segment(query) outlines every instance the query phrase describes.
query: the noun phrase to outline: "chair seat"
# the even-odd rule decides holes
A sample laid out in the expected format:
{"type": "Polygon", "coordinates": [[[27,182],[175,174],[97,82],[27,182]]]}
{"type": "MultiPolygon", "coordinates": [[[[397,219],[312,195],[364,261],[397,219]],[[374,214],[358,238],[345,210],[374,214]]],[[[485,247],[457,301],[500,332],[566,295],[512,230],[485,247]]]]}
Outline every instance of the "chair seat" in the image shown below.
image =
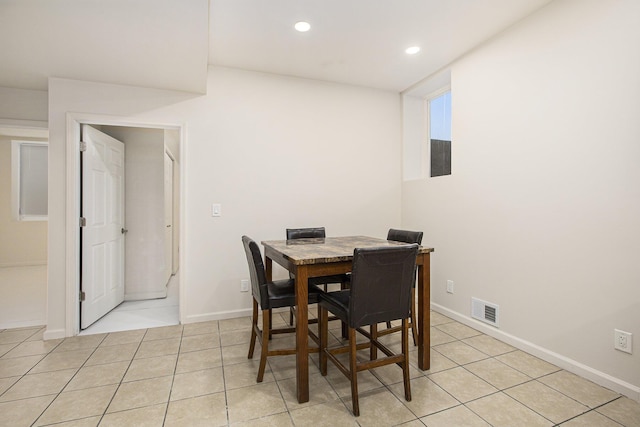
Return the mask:
{"type": "MultiPolygon", "coordinates": [[[[275,308],[295,306],[295,281],[292,279],[287,279],[285,280],[278,280],[267,284],[267,289],[271,308],[275,308]]],[[[321,289],[314,285],[309,285],[308,290],[309,295],[308,302],[310,304],[318,303],[318,295],[324,292],[321,289]]]]}
{"type": "Polygon", "coordinates": [[[335,315],[339,319],[346,323],[349,309],[350,290],[340,290],[342,291],[337,291],[319,294],[319,302],[327,307],[329,311],[335,315]]]}

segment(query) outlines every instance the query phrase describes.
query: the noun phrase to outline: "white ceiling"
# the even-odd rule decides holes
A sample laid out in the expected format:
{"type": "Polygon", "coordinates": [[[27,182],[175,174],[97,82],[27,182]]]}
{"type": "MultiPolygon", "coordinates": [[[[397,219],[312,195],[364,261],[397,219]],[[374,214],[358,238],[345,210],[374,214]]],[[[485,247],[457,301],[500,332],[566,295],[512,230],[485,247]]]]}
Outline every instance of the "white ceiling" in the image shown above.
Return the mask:
{"type": "Polygon", "coordinates": [[[47,77],[54,77],[197,92],[206,92],[209,0],[0,0],[0,86],[17,88],[47,90],[47,77]]]}
{"type": "Polygon", "coordinates": [[[27,89],[47,90],[47,77],[56,77],[204,93],[206,89],[206,66],[210,64],[400,91],[404,90],[438,71],[466,52],[543,6],[550,0],[0,0],[0,86],[27,89]],[[313,28],[307,33],[297,33],[292,26],[299,20],[309,21],[313,28]],[[412,45],[421,45],[422,51],[413,57],[404,53],[404,49],[412,45]]]}
{"type": "Polygon", "coordinates": [[[209,62],[213,64],[399,91],[404,90],[441,69],[464,53],[518,21],[551,0],[211,0],[211,39],[209,49],[209,62]],[[309,22],[312,27],[308,33],[297,33],[293,27],[294,23],[301,20],[309,22]],[[421,52],[413,56],[407,55],[403,50],[412,45],[421,46],[421,52]]]}

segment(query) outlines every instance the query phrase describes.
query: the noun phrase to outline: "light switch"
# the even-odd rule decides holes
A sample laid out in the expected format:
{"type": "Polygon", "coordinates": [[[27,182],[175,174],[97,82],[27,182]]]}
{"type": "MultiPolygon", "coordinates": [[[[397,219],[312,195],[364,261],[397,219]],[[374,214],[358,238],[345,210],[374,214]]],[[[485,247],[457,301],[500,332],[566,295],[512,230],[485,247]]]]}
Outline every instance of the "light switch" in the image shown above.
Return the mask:
{"type": "Polygon", "coordinates": [[[221,204],[212,204],[212,216],[215,217],[220,217],[221,215],[221,204]]]}

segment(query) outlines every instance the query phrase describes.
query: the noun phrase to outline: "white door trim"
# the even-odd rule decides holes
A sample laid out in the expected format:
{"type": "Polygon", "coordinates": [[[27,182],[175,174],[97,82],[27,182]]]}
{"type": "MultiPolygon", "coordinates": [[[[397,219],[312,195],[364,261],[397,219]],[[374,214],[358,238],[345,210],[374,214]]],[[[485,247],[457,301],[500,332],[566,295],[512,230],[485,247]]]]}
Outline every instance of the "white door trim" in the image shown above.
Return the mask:
{"type": "MultiPolygon", "coordinates": [[[[79,297],[80,285],[79,281],[80,255],[79,225],[80,209],[80,124],[120,126],[145,128],[176,129],[180,131],[180,194],[179,207],[181,214],[179,219],[180,229],[179,243],[180,247],[180,266],[186,265],[185,235],[187,229],[185,223],[186,182],[185,178],[186,164],[186,126],[182,124],[159,122],[139,122],[127,118],[102,115],[77,113],[67,113],[66,122],[66,255],[65,275],[66,282],[65,337],[74,336],[79,334],[79,297]]],[[[179,321],[184,324],[186,295],[185,290],[187,282],[185,268],[180,268],[178,272],[179,280],[179,321]]]]}

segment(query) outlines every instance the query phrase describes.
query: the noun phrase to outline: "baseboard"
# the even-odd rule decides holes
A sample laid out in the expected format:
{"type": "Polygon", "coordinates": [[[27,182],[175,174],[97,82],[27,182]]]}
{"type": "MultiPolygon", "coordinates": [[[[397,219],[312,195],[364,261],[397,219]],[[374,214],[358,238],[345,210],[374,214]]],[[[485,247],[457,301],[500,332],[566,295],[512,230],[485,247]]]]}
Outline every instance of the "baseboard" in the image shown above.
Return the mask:
{"type": "Polygon", "coordinates": [[[59,339],[64,338],[66,337],[66,333],[65,329],[48,330],[48,329],[44,332],[43,336],[43,340],[59,339]]]}
{"type": "Polygon", "coordinates": [[[471,318],[432,302],[431,309],[437,312],[475,329],[526,352],[604,387],[624,395],[636,401],[640,402],[640,388],[634,385],[554,352],[522,339],[504,332],[484,323],[471,318]]]}
{"type": "Polygon", "coordinates": [[[235,310],[219,312],[202,314],[187,316],[182,323],[186,324],[216,320],[223,320],[241,317],[252,316],[252,309],[241,309],[239,310],[235,310]]]}
{"type": "Polygon", "coordinates": [[[4,263],[0,263],[0,268],[18,268],[27,267],[44,266],[48,265],[46,260],[44,261],[32,261],[18,262],[4,263]]]}
{"type": "Polygon", "coordinates": [[[28,328],[29,327],[41,327],[45,325],[46,321],[44,318],[39,320],[14,321],[0,322],[0,329],[28,328]]]}

